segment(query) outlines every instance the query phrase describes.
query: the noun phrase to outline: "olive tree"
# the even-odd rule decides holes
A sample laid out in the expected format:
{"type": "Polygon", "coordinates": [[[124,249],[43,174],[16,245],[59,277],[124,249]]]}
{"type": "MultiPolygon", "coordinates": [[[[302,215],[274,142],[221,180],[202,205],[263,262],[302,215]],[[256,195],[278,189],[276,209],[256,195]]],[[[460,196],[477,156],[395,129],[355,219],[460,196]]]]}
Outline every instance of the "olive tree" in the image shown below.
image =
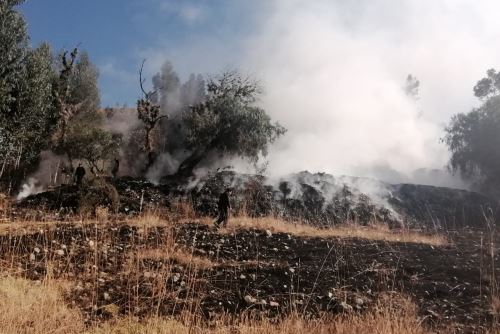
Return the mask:
{"type": "Polygon", "coordinates": [[[266,111],[256,105],[257,98],[261,91],[259,84],[254,80],[243,76],[235,71],[227,71],[216,77],[209,79],[207,85],[207,95],[205,101],[191,107],[183,115],[183,124],[186,134],[185,141],[186,147],[191,153],[180,165],[177,172],[178,176],[187,176],[192,174],[194,168],[211,153],[230,156],[240,156],[256,163],[260,155],[267,155],[268,145],[285,133],[286,129],[278,123],[273,123],[266,111]]]}

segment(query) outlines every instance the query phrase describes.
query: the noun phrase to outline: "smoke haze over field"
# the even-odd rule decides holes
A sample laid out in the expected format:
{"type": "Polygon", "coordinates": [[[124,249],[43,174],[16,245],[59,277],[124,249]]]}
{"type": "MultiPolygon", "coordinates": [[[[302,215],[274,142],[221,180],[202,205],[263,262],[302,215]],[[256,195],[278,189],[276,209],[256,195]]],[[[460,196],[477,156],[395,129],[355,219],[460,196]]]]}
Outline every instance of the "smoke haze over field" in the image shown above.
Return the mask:
{"type": "MultiPolygon", "coordinates": [[[[500,5],[497,0],[368,0],[352,1],[330,0],[267,0],[241,1],[223,0],[210,3],[204,0],[148,0],[138,3],[128,2],[122,7],[134,13],[127,22],[127,12],[123,12],[119,35],[128,36],[129,52],[99,58],[104,103],[127,102],[132,106],[139,92],[137,85],[137,70],[143,58],[147,58],[146,73],[148,78],[158,71],[165,60],[170,60],[183,80],[191,73],[216,73],[226,68],[237,68],[258,78],[266,91],[259,102],[271,116],[290,131],[270,149],[268,171],[274,176],[305,170],[373,177],[392,182],[413,182],[464,187],[463,182],[443,173],[449,157],[446,147],[440,142],[445,125],[453,114],[468,111],[478,104],[471,89],[489,67],[500,68],[500,22],[497,17],[500,5]],[[403,87],[409,73],[421,80],[419,99],[415,101],[405,95],[403,87]],[[142,34],[125,33],[126,23],[142,34]],[[109,95],[121,91],[129,100],[109,95]]],[[[95,53],[90,47],[90,54],[99,54],[104,46],[100,46],[95,53]]]]}

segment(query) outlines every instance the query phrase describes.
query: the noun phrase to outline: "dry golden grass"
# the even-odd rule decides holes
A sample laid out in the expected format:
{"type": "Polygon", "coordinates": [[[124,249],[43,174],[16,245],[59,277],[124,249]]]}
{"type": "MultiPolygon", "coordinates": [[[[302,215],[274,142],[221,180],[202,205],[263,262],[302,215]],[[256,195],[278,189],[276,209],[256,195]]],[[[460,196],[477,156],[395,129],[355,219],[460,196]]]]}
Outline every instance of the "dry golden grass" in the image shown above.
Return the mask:
{"type": "MultiPolygon", "coordinates": [[[[345,224],[329,228],[319,228],[305,224],[288,222],[284,220],[271,217],[256,218],[244,217],[234,217],[229,219],[228,228],[220,230],[223,232],[231,232],[238,229],[247,228],[254,228],[276,232],[280,232],[287,233],[298,236],[313,237],[319,237],[360,238],[364,239],[394,242],[421,243],[436,246],[448,245],[448,241],[445,236],[437,234],[426,234],[415,231],[407,230],[390,230],[386,224],[376,224],[367,226],[363,226],[355,224],[345,224]]],[[[212,220],[208,218],[200,220],[206,224],[213,224],[212,220]]]]}
{"type": "Polygon", "coordinates": [[[217,265],[217,264],[208,259],[203,257],[197,256],[183,249],[169,249],[166,247],[162,247],[158,248],[150,248],[142,249],[137,252],[136,256],[138,260],[148,259],[163,260],[172,260],[180,264],[193,267],[193,268],[201,270],[211,268],[217,265]]]}
{"type": "Polygon", "coordinates": [[[410,300],[401,298],[396,305],[390,302],[386,304],[381,304],[371,312],[363,314],[350,314],[333,317],[327,317],[319,319],[306,320],[298,314],[294,314],[281,321],[275,321],[267,319],[261,320],[256,320],[250,317],[242,316],[235,318],[224,314],[209,324],[202,323],[189,315],[186,319],[166,319],[156,318],[140,323],[133,319],[123,319],[108,323],[89,332],[93,334],[125,334],[140,333],[163,334],[199,334],[231,334],[235,333],[244,334],[302,334],[306,332],[310,334],[324,334],[331,333],[346,334],[350,333],[419,334],[429,333],[421,324],[416,314],[416,306],[410,300]]]}
{"type": "Polygon", "coordinates": [[[10,208],[11,202],[9,198],[9,197],[4,194],[0,193],[0,212],[6,212],[10,208]]]}
{"type": "Polygon", "coordinates": [[[58,225],[65,225],[79,226],[91,224],[96,224],[97,222],[93,220],[87,220],[85,221],[76,219],[72,221],[45,221],[23,220],[7,221],[0,223],[0,236],[5,235],[22,235],[39,232],[41,230],[52,230],[58,225]]]}
{"type": "Polygon", "coordinates": [[[0,333],[30,333],[34,334],[55,333],[81,333],[84,329],[83,321],[79,311],[70,308],[66,306],[61,295],[61,288],[54,280],[37,286],[34,282],[23,279],[8,277],[0,278],[0,333]]]}
{"type": "Polygon", "coordinates": [[[154,212],[146,212],[139,216],[127,218],[123,223],[130,226],[134,226],[138,228],[142,231],[147,232],[149,229],[159,227],[172,227],[175,220],[168,216],[164,216],[154,212]]]}
{"type": "Polygon", "coordinates": [[[183,199],[176,201],[172,202],[171,213],[175,214],[176,218],[192,219],[196,219],[197,215],[192,205],[192,203],[187,200],[181,200],[183,199]]]}

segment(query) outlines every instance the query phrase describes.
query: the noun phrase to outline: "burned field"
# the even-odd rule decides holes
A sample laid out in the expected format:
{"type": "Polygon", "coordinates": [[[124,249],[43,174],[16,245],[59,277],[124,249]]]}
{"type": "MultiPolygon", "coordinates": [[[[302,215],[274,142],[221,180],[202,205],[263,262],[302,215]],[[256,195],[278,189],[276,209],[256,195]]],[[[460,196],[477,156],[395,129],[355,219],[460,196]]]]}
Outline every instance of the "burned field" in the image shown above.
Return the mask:
{"type": "Polygon", "coordinates": [[[65,299],[82,311],[88,324],[98,323],[114,317],[131,315],[143,318],[154,316],[174,316],[186,311],[208,320],[222,313],[251,315],[277,319],[292,313],[314,318],[329,314],[364,313],[382,301],[398,304],[396,296],[409,296],[418,306],[418,317],[430,328],[447,328],[467,332],[482,332],[494,325],[498,315],[492,308],[492,296],[496,288],[494,277],[500,276],[498,250],[490,250],[489,236],[473,231],[449,234],[449,244],[441,246],[415,243],[403,243],[351,238],[311,237],[251,228],[219,231],[199,221],[171,223],[147,216],[140,222],[135,221],[94,224],[76,223],[42,227],[35,233],[11,233],[0,238],[2,267],[13,274],[41,282],[48,279],[68,281],[70,286],[65,299]]]}

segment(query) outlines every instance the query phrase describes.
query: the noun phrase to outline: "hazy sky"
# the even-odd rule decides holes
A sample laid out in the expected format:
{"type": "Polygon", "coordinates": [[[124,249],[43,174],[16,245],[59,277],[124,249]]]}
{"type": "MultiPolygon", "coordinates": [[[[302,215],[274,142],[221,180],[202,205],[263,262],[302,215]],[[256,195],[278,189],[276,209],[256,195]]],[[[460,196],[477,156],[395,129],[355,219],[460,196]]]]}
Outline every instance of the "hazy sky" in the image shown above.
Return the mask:
{"type": "Polygon", "coordinates": [[[164,60],[170,60],[183,78],[192,72],[205,74],[217,72],[226,68],[238,68],[259,78],[266,90],[260,102],[271,115],[289,129],[286,139],[277,143],[270,154],[270,168],[278,174],[301,169],[378,176],[393,170],[407,174],[418,168],[443,168],[449,156],[439,139],[443,134],[443,128],[453,114],[470,110],[477,102],[472,93],[472,87],[488,68],[498,68],[500,60],[500,21],[497,16],[500,6],[499,1],[447,0],[362,0],[356,1],[312,0],[197,0],[116,0],[96,1],[31,0],[20,6],[28,22],[33,45],[47,39],[55,48],[70,48],[79,43],[88,51],[100,70],[103,105],[134,104],[138,96],[137,71],[143,58],[147,58],[147,70],[149,74],[157,71],[164,60]],[[416,75],[421,82],[420,98],[416,104],[405,96],[401,88],[408,73],[416,75]]]}

